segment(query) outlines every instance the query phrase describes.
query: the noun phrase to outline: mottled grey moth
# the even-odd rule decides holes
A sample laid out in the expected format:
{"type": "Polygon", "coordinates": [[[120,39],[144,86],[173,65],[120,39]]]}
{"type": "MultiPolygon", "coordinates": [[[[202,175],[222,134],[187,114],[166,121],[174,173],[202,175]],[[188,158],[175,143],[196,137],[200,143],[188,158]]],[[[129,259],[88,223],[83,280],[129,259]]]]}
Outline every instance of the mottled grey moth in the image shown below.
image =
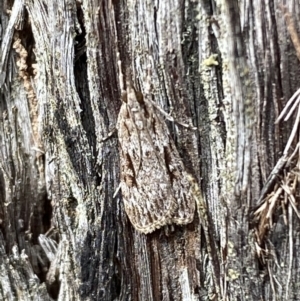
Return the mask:
{"type": "Polygon", "coordinates": [[[135,90],[131,81],[126,78],[126,90],[124,86],[124,77],[121,68],[121,61],[119,61],[119,75],[122,98],[122,105],[119,114],[117,124],[118,137],[120,146],[121,189],[126,212],[135,229],[146,234],[154,231],[165,225],[174,223],[181,225],[191,223],[194,217],[195,203],[192,193],[191,184],[187,173],[164,120],[160,113],[154,106],[150,98],[149,85],[145,87],[145,95],[135,90]]]}

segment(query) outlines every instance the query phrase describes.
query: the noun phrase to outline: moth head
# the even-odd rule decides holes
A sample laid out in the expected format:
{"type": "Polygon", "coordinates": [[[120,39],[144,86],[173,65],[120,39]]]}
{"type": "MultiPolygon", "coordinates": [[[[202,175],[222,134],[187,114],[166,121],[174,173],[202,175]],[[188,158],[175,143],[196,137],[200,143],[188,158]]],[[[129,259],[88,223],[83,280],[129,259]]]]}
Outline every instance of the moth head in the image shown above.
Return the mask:
{"type": "Polygon", "coordinates": [[[126,103],[130,106],[134,106],[137,103],[141,105],[144,104],[144,100],[143,95],[141,92],[136,90],[133,85],[131,80],[127,80],[126,83],[127,99],[126,103]]]}

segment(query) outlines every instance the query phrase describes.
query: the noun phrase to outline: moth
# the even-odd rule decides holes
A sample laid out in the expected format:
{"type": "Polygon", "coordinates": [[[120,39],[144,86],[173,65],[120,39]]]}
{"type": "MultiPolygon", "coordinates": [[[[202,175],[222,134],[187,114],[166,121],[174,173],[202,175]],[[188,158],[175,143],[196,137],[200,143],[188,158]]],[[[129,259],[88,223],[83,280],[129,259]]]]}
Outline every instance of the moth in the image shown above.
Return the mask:
{"type": "MultiPolygon", "coordinates": [[[[120,157],[120,185],[126,213],[135,229],[145,234],[150,233],[168,224],[186,225],[194,219],[195,203],[191,190],[191,183],[175,145],[171,137],[167,126],[161,114],[152,102],[150,93],[143,94],[135,90],[131,81],[127,79],[124,88],[124,78],[121,68],[121,61],[118,60],[120,88],[121,86],[122,103],[118,117],[117,127],[120,157]]],[[[149,92],[149,87],[147,83],[145,91],[149,92]]]]}

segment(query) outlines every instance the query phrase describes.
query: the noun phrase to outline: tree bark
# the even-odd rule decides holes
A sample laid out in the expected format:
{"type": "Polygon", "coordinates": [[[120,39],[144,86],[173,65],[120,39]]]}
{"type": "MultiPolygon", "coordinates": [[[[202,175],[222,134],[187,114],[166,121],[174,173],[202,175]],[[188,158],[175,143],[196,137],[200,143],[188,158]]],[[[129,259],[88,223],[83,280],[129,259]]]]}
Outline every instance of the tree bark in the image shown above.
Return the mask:
{"type": "Polygon", "coordinates": [[[293,141],[285,150],[293,125],[298,132],[297,119],[275,122],[286,103],[298,87],[299,67],[297,41],[299,1],[290,2],[284,8],[278,0],[208,1],[167,1],[28,0],[0,1],[1,56],[0,61],[0,231],[0,300],[298,300],[299,238],[297,137],[293,141]],[[164,227],[146,235],[134,229],[125,212],[121,192],[117,190],[120,182],[120,167],[118,134],[115,130],[122,101],[118,59],[126,78],[130,77],[135,89],[144,93],[146,88],[146,76],[150,71],[153,101],[172,116],[174,122],[165,119],[186,170],[194,180],[193,192],[197,206],[193,222],[185,226],[173,225],[164,227]],[[179,123],[192,124],[197,130],[184,127],[179,123]]]}

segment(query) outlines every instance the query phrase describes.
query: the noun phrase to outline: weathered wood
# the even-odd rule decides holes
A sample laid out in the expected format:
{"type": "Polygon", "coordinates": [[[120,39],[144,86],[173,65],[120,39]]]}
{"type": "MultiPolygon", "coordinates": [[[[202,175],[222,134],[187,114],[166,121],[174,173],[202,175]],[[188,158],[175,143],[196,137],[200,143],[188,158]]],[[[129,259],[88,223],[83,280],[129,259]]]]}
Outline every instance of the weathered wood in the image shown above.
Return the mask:
{"type": "Polygon", "coordinates": [[[131,1],[65,0],[17,0],[0,2],[1,55],[0,60],[0,300],[264,300],[298,300],[298,254],[297,165],[294,159],[289,161],[289,170],[283,164],[267,182],[271,172],[279,161],[294,121],[275,123],[285,103],[299,87],[299,64],[294,46],[296,26],[299,22],[300,1],[289,2],[286,7],[281,7],[281,1],[229,1],[165,1],[135,0],[131,1]],[[121,105],[117,53],[122,61],[123,72],[130,75],[136,88],[144,93],[146,88],[145,77],[150,67],[154,102],[181,123],[195,125],[197,132],[166,120],[186,170],[195,178],[193,192],[198,208],[192,224],[161,229],[145,236],[134,229],[125,213],[120,191],[113,197],[119,185],[119,161],[117,133],[113,132],[121,105]],[[295,197],[293,202],[285,202],[282,192],[295,197]],[[277,182],[285,175],[284,183],[277,182]]]}

